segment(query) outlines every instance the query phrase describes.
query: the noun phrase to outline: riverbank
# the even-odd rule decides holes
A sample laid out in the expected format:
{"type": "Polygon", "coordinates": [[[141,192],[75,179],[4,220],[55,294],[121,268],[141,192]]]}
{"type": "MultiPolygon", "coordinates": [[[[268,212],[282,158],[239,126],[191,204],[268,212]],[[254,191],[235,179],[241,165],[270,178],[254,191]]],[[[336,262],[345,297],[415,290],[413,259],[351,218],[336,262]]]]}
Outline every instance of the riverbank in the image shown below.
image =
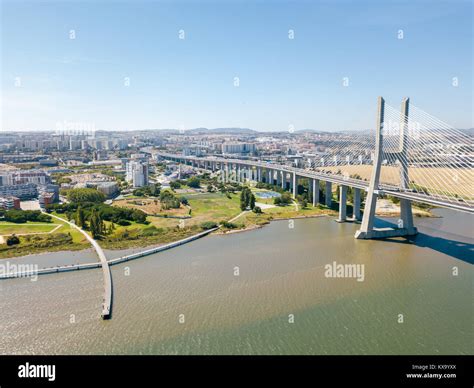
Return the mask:
{"type": "MultiPolygon", "coordinates": [[[[286,206],[278,206],[272,205],[272,199],[261,199],[262,214],[249,211],[241,212],[239,206],[239,196],[235,194],[227,196],[221,193],[200,193],[192,196],[189,200],[192,211],[189,219],[184,220],[171,217],[147,217],[149,225],[133,223],[128,226],[118,226],[112,235],[104,237],[98,242],[106,252],[108,258],[118,257],[113,253],[123,251],[137,253],[142,250],[157,247],[192,236],[205,230],[203,223],[214,223],[218,225],[222,222],[228,222],[228,227],[224,224],[215,234],[224,235],[249,231],[261,228],[274,220],[281,220],[300,219],[326,216],[337,218],[337,204],[330,208],[320,204],[314,207],[310,204],[303,208],[295,202],[286,206]]],[[[72,251],[79,251],[91,247],[84,237],[68,225],[66,220],[61,219],[62,226],[52,233],[50,240],[44,242],[39,240],[48,238],[39,236],[20,236],[22,243],[13,247],[8,247],[4,243],[0,255],[0,259],[19,257],[51,252],[72,251]],[[65,232],[64,236],[58,232],[65,232]]],[[[400,206],[387,199],[380,198],[378,202],[376,213],[378,217],[399,217],[400,206]]],[[[415,217],[436,217],[430,211],[413,207],[413,213],[415,217]]]]}
{"type": "MultiPolygon", "coordinates": [[[[100,241],[102,247],[108,260],[125,255],[139,253],[145,250],[153,249],[191,236],[203,231],[196,228],[189,228],[185,229],[178,229],[173,234],[163,235],[158,239],[151,239],[151,238],[132,240],[126,240],[107,243],[100,241]]],[[[262,228],[268,225],[273,221],[327,217],[332,219],[337,217],[337,212],[326,208],[324,212],[317,214],[282,215],[264,216],[249,212],[239,215],[242,216],[240,227],[234,229],[222,227],[210,234],[212,235],[228,235],[252,231],[262,228]]],[[[63,246],[50,247],[46,250],[31,251],[27,249],[16,250],[17,255],[13,256],[2,256],[2,252],[0,252],[0,259],[10,259],[21,260],[33,257],[39,257],[52,253],[64,253],[65,258],[69,257],[68,252],[86,252],[90,251],[90,245],[78,244],[69,244],[66,251],[63,246]]],[[[396,212],[388,212],[380,214],[376,214],[380,217],[393,218],[400,214],[396,212]]],[[[421,215],[421,217],[441,217],[428,212],[428,216],[421,215]]],[[[63,264],[71,264],[67,262],[63,264]]]]}
{"type": "MultiPolygon", "coordinates": [[[[380,198],[377,201],[376,216],[383,217],[398,217],[400,214],[400,205],[388,199],[380,198]]],[[[419,208],[415,206],[412,206],[412,210],[413,216],[418,217],[438,217],[433,213],[431,208],[423,209],[419,208]]]]}

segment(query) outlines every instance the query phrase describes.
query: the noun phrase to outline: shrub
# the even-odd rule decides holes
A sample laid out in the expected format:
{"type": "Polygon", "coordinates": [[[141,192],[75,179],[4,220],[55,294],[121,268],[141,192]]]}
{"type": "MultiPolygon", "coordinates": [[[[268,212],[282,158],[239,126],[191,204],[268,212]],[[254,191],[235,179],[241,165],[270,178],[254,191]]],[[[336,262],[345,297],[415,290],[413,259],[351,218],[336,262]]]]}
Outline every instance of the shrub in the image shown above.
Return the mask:
{"type": "Polygon", "coordinates": [[[234,223],[226,221],[222,221],[220,224],[224,227],[228,229],[236,229],[238,226],[234,223]]]}
{"type": "Polygon", "coordinates": [[[171,183],[170,181],[170,186],[173,190],[181,188],[181,184],[177,181],[172,181],[171,183]]]}
{"type": "Polygon", "coordinates": [[[9,236],[6,241],[7,246],[10,246],[15,245],[20,243],[20,242],[19,238],[15,235],[14,234],[10,236],[9,236]]]}
{"type": "Polygon", "coordinates": [[[217,223],[216,223],[212,221],[208,221],[201,223],[201,229],[207,230],[215,228],[218,226],[217,223]]]}
{"type": "Polygon", "coordinates": [[[290,204],[292,202],[292,198],[290,193],[288,192],[283,192],[280,198],[281,202],[281,204],[286,205],[290,204]]]}
{"type": "Polygon", "coordinates": [[[162,190],[160,194],[160,201],[163,209],[165,210],[175,208],[179,208],[181,203],[179,199],[169,190],[162,190]]]}

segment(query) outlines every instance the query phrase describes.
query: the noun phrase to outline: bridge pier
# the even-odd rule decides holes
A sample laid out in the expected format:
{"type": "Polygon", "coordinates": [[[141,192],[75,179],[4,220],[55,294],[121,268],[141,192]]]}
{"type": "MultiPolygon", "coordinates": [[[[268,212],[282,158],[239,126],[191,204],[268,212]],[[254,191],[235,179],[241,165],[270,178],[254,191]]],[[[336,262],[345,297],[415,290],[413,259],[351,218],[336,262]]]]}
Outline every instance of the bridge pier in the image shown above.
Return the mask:
{"type": "Polygon", "coordinates": [[[411,201],[406,199],[400,199],[400,216],[401,224],[399,220],[399,227],[400,227],[406,230],[407,235],[417,235],[417,229],[414,225],[413,220],[411,201]]]}
{"type": "Polygon", "coordinates": [[[332,183],[327,181],[325,183],[325,204],[327,207],[331,207],[332,205],[332,183]]]}
{"type": "Polygon", "coordinates": [[[342,223],[342,222],[346,222],[347,214],[347,186],[342,185],[338,188],[340,189],[339,202],[339,216],[337,220],[335,221],[342,223]]]}
{"type": "Polygon", "coordinates": [[[315,179],[312,179],[312,200],[313,206],[316,206],[319,202],[319,180],[315,179]]]}
{"type": "Polygon", "coordinates": [[[220,179],[222,183],[225,183],[225,171],[222,166],[222,165],[221,163],[219,170],[220,175],[220,179]]]}
{"type": "Polygon", "coordinates": [[[293,196],[295,199],[297,195],[297,189],[298,179],[296,173],[297,172],[293,172],[292,188],[293,196]]]}
{"type": "Polygon", "coordinates": [[[361,200],[361,190],[357,188],[353,188],[354,191],[353,196],[353,214],[352,221],[360,221],[361,219],[361,212],[360,208],[361,200]]]}

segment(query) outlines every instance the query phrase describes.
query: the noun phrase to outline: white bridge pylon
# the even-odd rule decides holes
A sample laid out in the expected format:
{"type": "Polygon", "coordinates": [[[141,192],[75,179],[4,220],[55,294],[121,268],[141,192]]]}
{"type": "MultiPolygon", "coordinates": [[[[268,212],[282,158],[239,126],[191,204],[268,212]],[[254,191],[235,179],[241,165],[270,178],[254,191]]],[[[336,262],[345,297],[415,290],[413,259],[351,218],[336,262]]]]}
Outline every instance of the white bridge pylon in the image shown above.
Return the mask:
{"type": "Polygon", "coordinates": [[[390,152],[384,152],[384,143],[383,128],[385,120],[385,101],[382,97],[378,97],[378,103],[376,129],[375,150],[375,157],[370,181],[367,192],[367,196],[362,221],[361,228],[355,233],[355,238],[360,239],[385,238],[389,237],[410,236],[417,234],[417,229],[414,227],[411,201],[407,199],[400,199],[400,219],[398,223],[398,228],[375,228],[375,215],[377,199],[379,190],[380,174],[383,160],[387,157],[391,156],[397,159],[400,170],[400,189],[408,189],[409,176],[408,175],[408,125],[409,99],[405,98],[402,102],[400,122],[399,139],[398,148],[390,152]]]}

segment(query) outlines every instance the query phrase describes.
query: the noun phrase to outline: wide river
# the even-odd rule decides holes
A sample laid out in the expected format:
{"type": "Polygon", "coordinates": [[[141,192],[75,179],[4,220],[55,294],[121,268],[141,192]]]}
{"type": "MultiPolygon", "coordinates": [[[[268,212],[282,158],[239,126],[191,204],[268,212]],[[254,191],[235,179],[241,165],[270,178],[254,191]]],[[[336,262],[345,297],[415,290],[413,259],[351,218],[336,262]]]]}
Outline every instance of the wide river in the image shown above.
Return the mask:
{"type": "MultiPolygon", "coordinates": [[[[362,241],[352,238],[359,225],[348,223],[340,224],[327,217],[276,222],[258,230],[222,236],[210,236],[171,250],[112,267],[114,294],[113,314],[111,321],[102,321],[100,317],[103,289],[101,269],[40,276],[36,282],[26,279],[0,280],[0,353],[5,354],[362,354],[472,354],[474,348],[473,319],[473,298],[474,216],[437,209],[442,218],[416,218],[420,233],[411,243],[400,241],[362,241]],[[341,264],[362,264],[364,269],[364,279],[326,277],[324,266],[334,262],[341,264]]],[[[95,261],[92,251],[66,252],[11,259],[10,263],[30,261],[45,266],[71,261],[95,261]]]]}

